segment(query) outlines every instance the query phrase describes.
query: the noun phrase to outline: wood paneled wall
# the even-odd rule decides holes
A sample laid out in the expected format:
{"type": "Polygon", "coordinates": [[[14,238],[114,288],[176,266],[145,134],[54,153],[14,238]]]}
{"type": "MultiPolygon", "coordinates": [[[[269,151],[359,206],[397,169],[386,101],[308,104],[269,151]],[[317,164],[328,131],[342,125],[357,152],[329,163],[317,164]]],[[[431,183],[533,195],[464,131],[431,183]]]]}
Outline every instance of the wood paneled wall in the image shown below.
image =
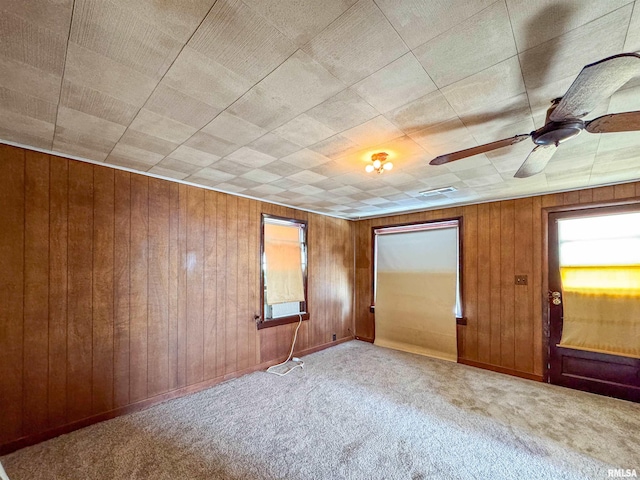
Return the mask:
{"type": "Polygon", "coordinates": [[[339,341],[353,335],[353,223],[86,163],[0,145],[0,409],[0,446],[19,445],[21,439],[45,438],[48,432],[61,432],[65,426],[82,425],[128,408],[198,389],[286,357],[296,324],[257,330],[253,315],[260,312],[259,277],[260,214],[266,213],[303,219],[309,222],[309,321],[302,322],[296,351],[307,351],[331,343],[333,333],[339,341]]]}
{"type": "Polygon", "coordinates": [[[585,205],[627,199],[640,199],[640,182],[504,201],[358,221],[355,228],[356,242],[356,268],[355,333],[358,338],[370,341],[374,339],[374,315],[368,311],[372,300],[372,227],[441,219],[463,216],[463,306],[468,325],[458,327],[458,349],[461,362],[541,380],[543,373],[543,274],[544,208],[574,205],[585,205]],[[514,275],[528,275],[528,286],[515,286],[514,275]]]}

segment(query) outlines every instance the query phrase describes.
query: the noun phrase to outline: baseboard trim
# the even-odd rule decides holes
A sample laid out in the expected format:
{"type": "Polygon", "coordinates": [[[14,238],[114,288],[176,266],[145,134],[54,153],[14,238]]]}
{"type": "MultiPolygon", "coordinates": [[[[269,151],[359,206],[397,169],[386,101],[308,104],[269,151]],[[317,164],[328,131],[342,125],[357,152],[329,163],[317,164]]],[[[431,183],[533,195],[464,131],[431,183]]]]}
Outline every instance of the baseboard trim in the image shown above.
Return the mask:
{"type": "MultiPolygon", "coordinates": [[[[137,412],[166,401],[201,391],[221,383],[256,371],[263,370],[286,360],[286,356],[277,359],[261,363],[245,369],[174,390],[105,412],[95,415],[41,432],[22,437],[0,446],[0,457],[20,449],[104,421],[126,414],[137,412]]],[[[296,352],[296,356],[305,356],[354,339],[350,336],[296,352]]]]}
{"type": "Polygon", "coordinates": [[[516,370],[494,365],[461,358],[459,358],[458,363],[474,367],[510,375],[535,381],[543,382],[543,376],[521,371],[516,370]]]}
{"type": "Polygon", "coordinates": [[[357,336],[355,336],[355,339],[358,340],[370,343],[374,343],[374,339],[372,338],[357,336]]]}

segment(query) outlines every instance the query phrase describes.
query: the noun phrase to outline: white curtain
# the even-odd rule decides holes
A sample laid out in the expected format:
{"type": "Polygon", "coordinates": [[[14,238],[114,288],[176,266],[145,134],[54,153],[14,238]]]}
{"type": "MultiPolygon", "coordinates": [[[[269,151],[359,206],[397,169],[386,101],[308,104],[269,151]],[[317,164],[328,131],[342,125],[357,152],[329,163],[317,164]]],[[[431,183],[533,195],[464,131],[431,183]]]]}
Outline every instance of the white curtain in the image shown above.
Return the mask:
{"type": "Polygon", "coordinates": [[[456,303],[458,264],[458,226],[444,228],[376,235],[376,290],[375,313],[375,344],[382,346],[457,362],[456,319],[456,303]]]}

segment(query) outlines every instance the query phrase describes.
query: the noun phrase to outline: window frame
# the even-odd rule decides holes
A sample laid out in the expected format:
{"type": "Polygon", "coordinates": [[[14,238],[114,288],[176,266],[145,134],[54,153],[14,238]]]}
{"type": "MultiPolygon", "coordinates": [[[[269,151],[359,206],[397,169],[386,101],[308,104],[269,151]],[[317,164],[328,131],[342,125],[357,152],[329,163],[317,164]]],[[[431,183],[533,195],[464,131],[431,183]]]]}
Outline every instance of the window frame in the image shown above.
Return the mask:
{"type": "Polygon", "coordinates": [[[309,264],[308,243],[308,222],[305,220],[262,213],[261,218],[260,255],[259,259],[260,269],[260,316],[256,328],[260,329],[278,326],[293,323],[300,321],[300,315],[302,315],[302,321],[309,320],[308,283],[309,264]],[[270,320],[266,320],[265,287],[265,271],[264,254],[265,250],[264,233],[265,219],[270,219],[285,223],[300,225],[303,233],[303,242],[301,242],[305,258],[305,262],[303,266],[303,286],[305,299],[303,303],[303,311],[299,314],[290,315],[270,320]]]}
{"type": "Polygon", "coordinates": [[[375,225],[371,227],[371,262],[372,266],[371,271],[371,284],[370,313],[375,313],[376,272],[377,262],[377,251],[376,230],[407,228],[407,232],[411,232],[411,227],[416,227],[416,231],[421,226],[433,224],[444,224],[453,222],[457,222],[458,236],[458,277],[459,299],[460,297],[458,317],[456,314],[456,325],[466,325],[467,320],[464,314],[464,283],[463,266],[464,262],[463,245],[464,227],[463,216],[457,217],[450,217],[438,219],[395,224],[381,225],[375,225]]]}

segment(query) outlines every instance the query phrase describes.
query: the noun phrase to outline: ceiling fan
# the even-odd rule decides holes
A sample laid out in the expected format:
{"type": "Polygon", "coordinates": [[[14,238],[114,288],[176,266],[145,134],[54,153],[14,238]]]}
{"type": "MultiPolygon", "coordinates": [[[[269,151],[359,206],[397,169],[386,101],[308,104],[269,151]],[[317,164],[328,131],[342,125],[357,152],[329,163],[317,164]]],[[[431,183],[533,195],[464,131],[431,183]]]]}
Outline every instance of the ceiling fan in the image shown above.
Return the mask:
{"type": "Polygon", "coordinates": [[[524,134],[436,157],[428,164],[440,165],[515,144],[529,138],[536,145],[514,176],[518,178],[525,178],[541,172],[545,167],[561,143],[574,137],[584,130],[591,133],[603,133],[633,131],[640,131],[640,111],[636,111],[604,115],[589,121],[580,120],[587,115],[600,103],[609,97],[632,78],[640,75],[640,55],[635,53],[625,53],[609,57],[584,67],[563,97],[554,99],[547,113],[544,126],[528,134],[524,134]]]}

